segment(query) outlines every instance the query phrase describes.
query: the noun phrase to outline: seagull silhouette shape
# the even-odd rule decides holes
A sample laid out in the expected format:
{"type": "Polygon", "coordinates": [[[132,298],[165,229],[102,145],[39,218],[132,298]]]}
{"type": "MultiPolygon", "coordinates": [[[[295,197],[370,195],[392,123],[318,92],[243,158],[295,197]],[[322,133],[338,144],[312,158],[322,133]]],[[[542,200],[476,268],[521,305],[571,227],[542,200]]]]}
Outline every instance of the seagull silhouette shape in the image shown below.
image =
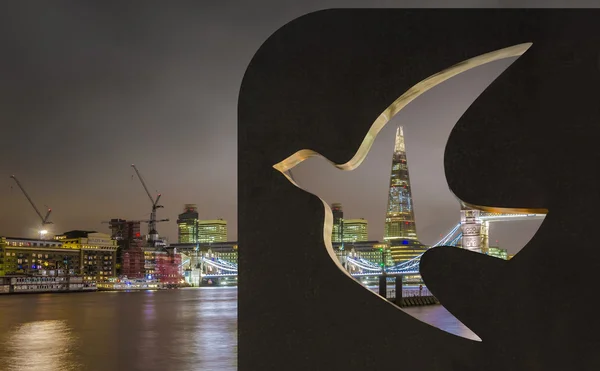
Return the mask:
{"type": "MultiPolygon", "coordinates": [[[[347,209],[368,213],[366,220],[383,219],[386,211],[393,150],[397,127],[390,122],[392,118],[406,124],[404,131],[408,139],[406,145],[417,226],[420,220],[439,220],[440,208],[427,210],[418,206],[426,197],[442,206],[449,205],[447,214],[442,219],[450,227],[455,224],[459,214],[459,203],[445,181],[443,157],[446,143],[455,124],[477,97],[507,68],[532,45],[521,44],[482,55],[462,62],[424,80],[411,88],[380,115],[370,129],[355,156],[346,164],[335,164],[311,150],[301,150],[274,166],[290,180],[302,189],[315,195],[323,201],[327,215],[324,227],[324,242],[333,260],[339,265],[331,244],[332,219],[330,205],[339,200],[347,209]],[[340,189],[348,188],[351,184],[354,192],[344,192],[352,195],[344,197],[340,193],[340,189]],[[410,160],[418,157],[420,166],[410,167],[410,160]],[[419,105],[409,105],[414,99],[419,99],[419,105]],[[418,148],[410,143],[421,143],[418,148]],[[432,126],[435,130],[432,136],[432,126]]],[[[505,212],[545,212],[545,210],[534,210],[504,209],[471,205],[475,208],[505,212]]],[[[436,295],[439,291],[434,284],[431,288],[436,295]]],[[[502,264],[495,258],[492,264],[502,264]]],[[[423,273],[427,283],[427,273],[423,273]]],[[[461,319],[463,313],[457,313],[461,319]]]]}

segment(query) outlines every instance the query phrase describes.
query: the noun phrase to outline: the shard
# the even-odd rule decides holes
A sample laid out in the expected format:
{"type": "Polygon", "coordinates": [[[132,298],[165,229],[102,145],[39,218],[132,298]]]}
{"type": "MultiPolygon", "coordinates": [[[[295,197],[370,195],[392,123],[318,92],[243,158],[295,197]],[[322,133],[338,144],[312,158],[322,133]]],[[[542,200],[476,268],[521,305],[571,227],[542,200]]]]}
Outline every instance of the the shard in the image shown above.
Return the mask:
{"type": "Polygon", "coordinates": [[[386,214],[384,240],[391,244],[391,248],[392,256],[395,261],[404,261],[412,258],[420,254],[425,247],[418,240],[416,229],[413,205],[403,129],[399,126],[396,132],[395,145],[392,163],[388,201],[386,214]]]}

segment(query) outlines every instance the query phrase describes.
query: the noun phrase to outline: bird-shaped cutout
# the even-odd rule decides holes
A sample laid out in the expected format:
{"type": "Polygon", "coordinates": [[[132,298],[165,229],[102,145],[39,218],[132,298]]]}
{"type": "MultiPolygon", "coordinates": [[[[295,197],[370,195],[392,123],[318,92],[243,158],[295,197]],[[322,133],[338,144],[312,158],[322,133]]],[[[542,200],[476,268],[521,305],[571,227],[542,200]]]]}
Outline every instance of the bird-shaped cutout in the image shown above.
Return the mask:
{"type": "MultiPolygon", "coordinates": [[[[387,211],[392,161],[399,125],[403,127],[404,144],[407,158],[417,231],[425,245],[432,245],[439,234],[448,232],[460,218],[460,202],[448,187],[444,171],[444,153],[449,136],[460,117],[487,87],[529,48],[532,44],[521,44],[475,57],[444,70],[416,84],[397,100],[376,119],[354,157],[345,164],[335,164],[310,149],[299,151],[274,166],[298,187],[320,198],[325,206],[324,242],[330,256],[342,271],[349,275],[339,262],[331,245],[331,235],[333,224],[331,204],[337,202],[343,203],[345,215],[367,219],[372,235],[383,237],[385,216],[387,211]],[[447,225],[449,230],[436,231],[434,226],[447,225]],[[422,204],[436,204],[436,208],[424,208],[422,204]]],[[[503,212],[545,212],[542,210],[505,210],[484,206],[469,205],[474,208],[503,212]]],[[[536,232],[540,224],[532,225],[529,236],[521,241],[524,246],[536,232]]],[[[465,334],[470,338],[478,338],[470,334],[465,334]]]]}

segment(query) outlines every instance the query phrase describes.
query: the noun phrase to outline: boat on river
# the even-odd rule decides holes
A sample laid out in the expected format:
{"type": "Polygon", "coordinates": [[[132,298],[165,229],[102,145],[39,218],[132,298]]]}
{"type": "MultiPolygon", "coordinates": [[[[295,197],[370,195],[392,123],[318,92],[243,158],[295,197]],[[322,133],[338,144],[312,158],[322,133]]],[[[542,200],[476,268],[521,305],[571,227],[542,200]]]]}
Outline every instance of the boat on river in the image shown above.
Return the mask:
{"type": "Polygon", "coordinates": [[[123,277],[125,278],[115,278],[100,282],[97,283],[97,287],[98,291],[131,291],[154,290],[158,290],[167,289],[166,285],[155,279],[137,278],[133,278],[131,279],[123,277]]]}
{"type": "Polygon", "coordinates": [[[96,283],[94,280],[86,280],[83,276],[75,275],[15,275],[0,277],[0,294],[35,293],[52,293],[75,292],[88,292],[97,290],[96,283]]]}

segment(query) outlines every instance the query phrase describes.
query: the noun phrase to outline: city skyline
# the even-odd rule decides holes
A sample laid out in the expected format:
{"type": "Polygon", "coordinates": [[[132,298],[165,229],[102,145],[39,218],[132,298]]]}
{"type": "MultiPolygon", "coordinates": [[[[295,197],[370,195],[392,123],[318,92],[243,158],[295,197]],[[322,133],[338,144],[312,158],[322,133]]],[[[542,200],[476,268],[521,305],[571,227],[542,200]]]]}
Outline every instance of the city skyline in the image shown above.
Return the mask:
{"type": "Polygon", "coordinates": [[[599,7],[594,1],[436,0],[298,0],[135,2],[109,1],[0,2],[0,117],[3,141],[0,150],[0,326],[0,370],[270,370],[341,369],[346,371],[390,368],[462,370],[598,369],[600,358],[594,352],[595,306],[588,303],[598,266],[593,231],[596,226],[595,141],[600,58],[595,10],[503,9],[340,11],[303,16],[327,8],[439,8],[599,7]],[[400,109],[395,97],[419,95],[412,84],[469,66],[464,60],[482,53],[532,42],[524,58],[508,58],[456,75],[400,109]],[[282,175],[272,166],[302,148],[321,153],[282,175]],[[470,209],[469,205],[498,206],[548,214],[501,215],[470,209]],[[162,240],[141,240],[152,227],[154,219],[162,240]],[[332,249],[324,247],[333,215],[332,249]],[[354,150],[373,139],[371,151],[354,150]],[[387,121],[379,134],[368,128],[387,121]],[[448,248],[427,248],[441,239],[448,248]],[[577,266],[564,264],[568,253],[577,266]]]}
{"type": "MultiPolygon", "coordinates": [[[[293,168],[291,173],[301,188],[323,199],[330,205],[337,203],[344,205],[344,214],[354,218],[360,217],[369,220],[369,240],[383,240],[385,236],[385,218],[390,192],[390,171],[393,165],[396,134],[399,126],[403,126],[405,157],[410,171],[411,205],[419,241],[431,247],[460,221],[460,201],[449,188],[446,178],[444,162],[446,144],[455,124],[481,92],[514,62],[514,57],[484,65],[462,73],[435,87],[404,108],[385,125],[377,135],[364,161],[352,171],[342,171],[332,166],[328,160],[321,157],[312,157],[293,168]]],[[[510,254],[514,254],[527,244],[541,224],[541,220],[492,224],[490,231],[490,244],[507,249],[510,254]]],[[[365,135],[370,127],[365,127],[365,135]]]]}
{"type": "MultiPolygon", "coordinates": [[[[129,220],[148,219],[152,207],[129,164],[136,163],[152,194],[161,193],[164,209],[158,210],[158,219],[169,218],[171,222],[158,224],[159,233],[174,242],[177,238],[177,217],[183,204],[196,203],[202,220],[222,218],[229,222],[229,240],[237,240],[237,100],[241,80],[248,64],[262,43],[276,30],[301,15],[324,8],[365,6],[361,1],[308,1],[301,4],[264,1],[266,11],[254,4],[169,6],[150,5],[141,9],[131,4],[120,4],[118,13],[109,3],[88,3],[55,5],[41,4],[33,8],[14,2],[2,13],[12,15],[0,24],[0,46],[7,52],[0,69],[0,101],[5,141],[0,148],[0,201],[10,212],[0,215],[0,235],[36,237],[40,220],[9,176],[17,175],[39,208],[52,207],[52,231],[56,233],[77,229],[107,233],[111,230],[102,221],[117,218],[129,220]]],[[[419,223],[424,227],[442,231],[447,226],[434,218],[419,223]]],[[[528,236],[527,228],[512,224],[512,235],[528,236]]],[[[378,1],[373,7],[398,7],[397,1],[378,1]]],[[[422,6],[422,2],[412,1],[402,6],[422,6]]],[[[415,158],[411,160],[413,170],[422,159],[415,158]]]]}

